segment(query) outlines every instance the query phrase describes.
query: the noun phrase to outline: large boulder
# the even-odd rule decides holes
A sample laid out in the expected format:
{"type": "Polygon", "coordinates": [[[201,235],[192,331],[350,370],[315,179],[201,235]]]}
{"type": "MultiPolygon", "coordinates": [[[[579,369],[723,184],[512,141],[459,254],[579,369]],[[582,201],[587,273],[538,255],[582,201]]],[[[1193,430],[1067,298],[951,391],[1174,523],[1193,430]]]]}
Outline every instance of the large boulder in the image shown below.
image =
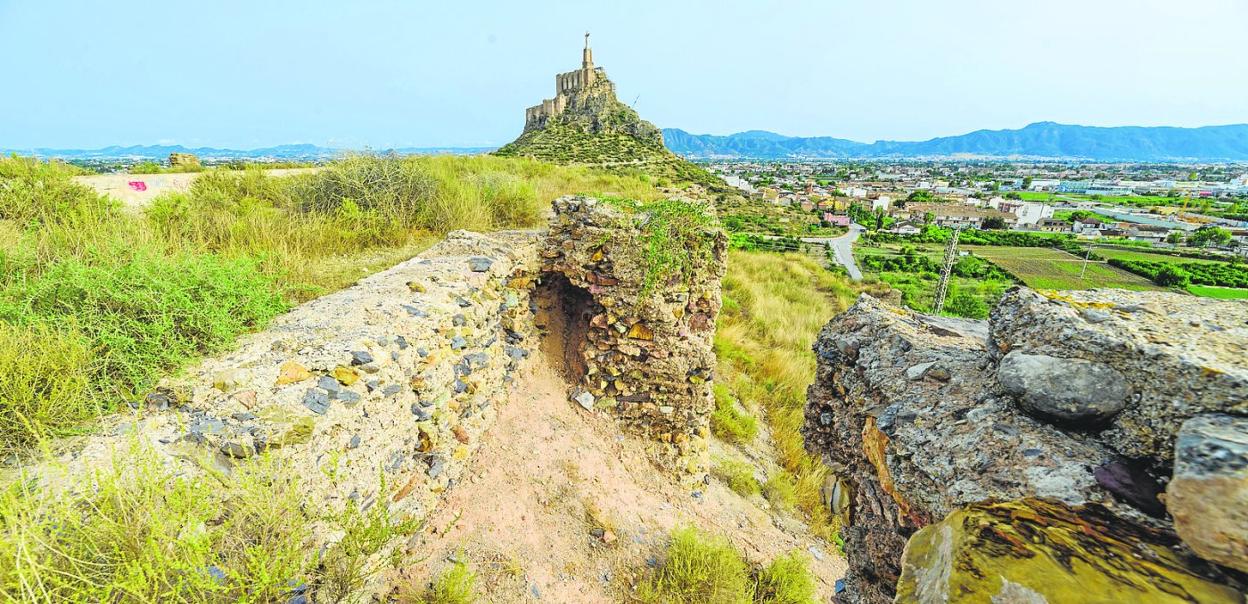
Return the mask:
{"type": "MultiPolygon", "coordinates": [[[[1079,518],[1094,509],[1096,521],[1110,523],[1103,531],[1086,534],[1082,552],[1115,551],[1109,537],[1138,545],[1161,544],[1173,550],[1176,572],[1211,585],[1191,588],[1191,593],[1221,593],[1223,585],[1242,589],[1235,576],[1203,563],[1179,539],[1159,497],[1169,476],[1168,451],[1142,457],[1126,457],[1128,434],[1137,434],[1136,443],[1164,443],[1177,431],[1187,409],[1237,410],[1243,401],[1232,396],[1242,384],[1225,377],[1239,371],[1225,352],[1243,344],[1227,334],[1239,328],[1226,323],[1214,342],[1215,351],[1202,350],[1191,337],[1182,354],[1159,344],[1143,346],[1139,332],[1176,333],[1178,327],[1156,327],[1162,318],[1114,318],[1104,305],[1084,319],[1080,311],[1091,307],[1021,289],[1008,293],[991,322],[924,316],[864,296],[825,326],[815,344],[818,370],[809,392],[803,431],[808,450],[820,455],[853,487],[847,527],[842,531],[849,564],[843,601],[878,603],[898,598],[896,584],[913,561],[903,562],[902,553],[911,534],[984,502],[1045,501],[1048,516],[1065,509],[1079,518]],[[1140,373],[1146,365],[1140,353],[1182,380],[1221,394],[1222,398],[1181,397],[1187,407],[1138,409],[1141,400],[1156,401],[1155,387],[1172,393],[1174,385],[1140,373]],[[1057,315],[1097,330],[1106,352],[1059,347],[1066,337],[1052,336],[1057,315]],[[1194,375],[1179,370],[1196,357],[1226,370],[1194,375]],[[1034,339],[1028,339],[1030,321],[1049,321],[1034,339]]],[[[969,601],[984,601],[1017,588],[998,581],[976,581],[973,567],[954,565],[952,583],[977,586],[969,601]]],[[[1095,586],[1119,582],[1101,566],[1075,567],[1071,580],[1095,586]]],[[[1029,538],[1045,541],[1066,538],[1063,525],[1040,522],[1029,538]]],[[[1136,293],[1136,305],[1148,305],[1158,293],[1136,293]]],[[[1060,590],[1038,591],[1054,602],[1063,601],[1060,590]]],[[[1134,585],[1146,585],[1147,570],[1131,579],[1134,585]]],[[[1230,303],[1224,314],[1234,316],[1244,308],[1230,303]]],[[[1200,316],[1222,316],[1214,309],[1203,309],[1200,316]]]]}
{"type": "Polygon", "coordinates": [[[1192,549],[1205,558],[1248,573],[1248,418],[1212,414],[1192,418],[1183,424],[1177,439],[1173,477],[1167,488],[1167,509],[1172,514],[1177,532],[1192,549]]]}
{"type": "Polygon", "coordinates": [[[1020,287],[1007,293],[991,314],[992,352],[998,359],[1013,352],[1092,362],[1110,368],[1125,377],[1132,398],[1098,438],[1124,457],[1155,459],[1164,467],[1172,459],[1175,437],[1182,422],[1207,411],[1248,415],[1248,303],[1203,298],[1168,292],[1134,292],[1122,290],[1092,290],[1042,293],[1020,287]]]}

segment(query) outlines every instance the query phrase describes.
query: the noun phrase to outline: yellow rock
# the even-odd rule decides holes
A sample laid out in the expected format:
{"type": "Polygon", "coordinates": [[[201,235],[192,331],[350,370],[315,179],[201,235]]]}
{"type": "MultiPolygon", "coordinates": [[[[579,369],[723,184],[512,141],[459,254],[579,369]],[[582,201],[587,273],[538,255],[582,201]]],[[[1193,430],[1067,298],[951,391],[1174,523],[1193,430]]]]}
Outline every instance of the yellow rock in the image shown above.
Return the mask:
{"type": "Polygon", "coordinates": [[[341,384],[349,386],[354,384],[359,381],[360,375],[358,371],[352,368],[344,366],[339,366],[332,371],[333,377],[338,380],[341,384]]]}
{"type": "Polygon", "coordinates": [[[902,574],[897,586],[896,602],[949,602],[990,604],[998,602],[1053,603],[1073,602],[1182,603],[1242,602],[1242,596],[1233,588],[1204,578],[1204,571],[1168,547],[1173,537],[1125,522],[1100,506],[1070,507],[1058,502],[1030,498],[1003,503],[976,504],[953,512],[943,521],[924,527],[908,540],[902,562],[902,574]]]}
{"type": "Polygon", "coordinates": [[[653,330],[644,324],[639,322],[632,325],[627,332],[627,337],[634,339],[647,340],[653,340],[654,336],[653,330]]]}
{"type": "Polygon", "coordinates": [[[416,281],[411,281],[407,283],[409,290],[415,293],[424,293],[427,291],[426,287],[422,284],[416,281]]]}
{"type": "Polygon", "coordinates": [[[311,378],[312,376],[311,372],[299,363],[293,360],[288,360],[281,365],[279,369],[279,375],[275,384],[279,386],[299,382],[311,378]]]}
{"type": "Polygon", "coordinates": [[[455,460],[463,460],[467,458],[469,454],[468,447],[461,445],[455,448],[452,453],[452,458],[455,460]]]}

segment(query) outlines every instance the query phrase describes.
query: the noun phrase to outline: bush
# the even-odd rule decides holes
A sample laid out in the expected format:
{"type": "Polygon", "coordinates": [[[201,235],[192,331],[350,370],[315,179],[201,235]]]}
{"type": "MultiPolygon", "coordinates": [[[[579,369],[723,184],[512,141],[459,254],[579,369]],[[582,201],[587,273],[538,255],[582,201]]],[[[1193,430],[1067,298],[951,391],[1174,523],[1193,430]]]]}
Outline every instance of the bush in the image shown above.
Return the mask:
{"type": "Polygon", "coordinates": [[[709,536],[691,527],[684,527],[673,532],[664,562],[654,575],[641,583],[637,593],[641,602],[669,604],[748,604],[752,602],[752,588],[748,567],[740,555],[724,538],[709,536]]]}
{"type": "Polygon", "coordinates": [[[410,600],[414,604],[471,604],[476,601],[476,575],[464,563],[460,562],[453,565],[438,577],[423,594],[410,600]]]}
{"type": "Polygon", "coordinates": [[[754,596],[756,604],[813,604],[816,600],[816,584],[813,576],[808,568],[808,560],[801,553],[793,552],[776,559],[759,573],[754,596]]]}
{"type": "Polygon", "coordinates": [[[797,499],[795,489],[790,479],[782,473],[773,473],[764,484],[762,488],[763,495],[775,508],[788,511],[794,508],[797,499]]]}
{"type": "Polygon", "coordinates": [[[93,365],[93,383],[98,395],[113,405],[116,397],[131,397],[150,386],[160,376],[199,355],[220,351],[240,334],[262,325],[287,307],[269,279],[258,273],[254,262],[243,259],[229,260],[210,255],[161,256],[144,249],[131,255],[113,252],[96,264],[77,260],[61,261],[32,276],[9,275],[9,285],[0,292],[0,320],[21,325],[47,325],[79,331],[99,357],[93,365]]]}
{"type": "Polygon", "coordinates": [[[975,319],[986,319],[989,314],[989,306],[984,300],[972,294],[959,291],[950,297],[944,309],[948,314],[975,319]]]}
{"type": "Polygon", "coordinates": [[[712,473],[738,494],[745,497],[759,493],[759,483],[754,477],[754,467],[743,461],[727,457],[723,457],[716,460],[712,473]]]}
{"type": "Polygon", "coordinates": [[[758,432],[758,422],[752,415],[739,409],[727,386],[720,383],[714,383],[713,388],[715,407],[710,419],[712,432],[717,436],[727,441],[739,444],[746,444],[753,441],[758,432]]]}
{"type": "Polygon", "coordinates": [[[1191,283],[1191,275],[1183,269],[1175,265],[1167,264],[1159,269],[1153,279],[1157,284],[1168,287],[1185,287],[1191,283]]]}
{"type": "Polygon", "coordinates": [[[382,569],[366,563],[392,540],[413,533],[420,525],[410,520],[392,519],[386,496],[364,513],[350,505],[341,513],[326,513],[319,507],[307,505],[307,494],[301,478],[272,456],[263,455],[241,462],[228,476],[208,473],[195,476],[164,466],[160,457],[137,443],[116,453],[109,464],[90,476],[65,482],[65,487],[47,487],[23,478],[0,487],[0,593],[15,602],[285,602],[309,591],[316,601],[337,601],[364,577],[382,569]],[[307,548],[315,526],[342,539],[320,550],[307,548]],[[345,575],[333,560],[348,560],[353,572],[345,575]]]}
{"type": "Polygon", "coordinates": [[[30,446],[42,438],[58,434],[98,414],[97,403],[89,393],[92,380],[91,363],[94,355],[85,339],[75,331],[54,329],[44,326],[21,327],[0,322],[0,455],[19,447],[30,446]]]}
{"type": "Polygon", "coordinates": [[[31,158],[0,158],[0,220],[11,220],[20,225],[36,227],[50,223],[81,225],[90,221],[97,221],[116,213],[116,203],[73,181],[71,177],[81,174],[81,170],[60,162],[44,162],[31,158]]]}

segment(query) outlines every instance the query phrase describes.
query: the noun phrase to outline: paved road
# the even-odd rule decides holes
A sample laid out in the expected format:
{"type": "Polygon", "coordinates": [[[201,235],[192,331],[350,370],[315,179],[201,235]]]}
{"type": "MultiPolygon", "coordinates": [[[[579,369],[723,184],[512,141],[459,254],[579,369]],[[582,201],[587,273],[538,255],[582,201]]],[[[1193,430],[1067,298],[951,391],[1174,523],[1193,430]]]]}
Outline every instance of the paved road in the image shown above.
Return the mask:
{"type": "Polygon", "coordinates": [[[841,236],[833,238],[802,238],[802,242],[813,243],[821,243],[826,245],[831,249],[834,260],[846,269],[851,280],[858,281],[862,279],[862,274],[856,264],[852,251],[852,245],[866,228],[859,225],[851,223],[848,232],[841,236]]]}

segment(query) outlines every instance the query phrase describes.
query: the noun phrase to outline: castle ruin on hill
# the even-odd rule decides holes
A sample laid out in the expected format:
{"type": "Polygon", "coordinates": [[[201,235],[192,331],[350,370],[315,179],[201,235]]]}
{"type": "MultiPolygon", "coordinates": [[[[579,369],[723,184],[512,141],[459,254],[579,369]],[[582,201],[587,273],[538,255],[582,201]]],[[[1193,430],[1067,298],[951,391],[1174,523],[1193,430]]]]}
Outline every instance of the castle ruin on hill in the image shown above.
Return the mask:
{"type": "Polygon", "coordinates": [[[581,95],[589,91],[596,83],[601,82],[613,90],[613,86],[606,77],[605,71],[594,66],[592,50],[589,45],[589,32],[585,36],[585,45],[582,52],[582,65],[580,69],[555,75],[555,96],[551,99],[545,99],[539,104],[526,109],[525,131],[543,127],[548,119],[561,114],[571,104],[576,105],[581,95]]]}

